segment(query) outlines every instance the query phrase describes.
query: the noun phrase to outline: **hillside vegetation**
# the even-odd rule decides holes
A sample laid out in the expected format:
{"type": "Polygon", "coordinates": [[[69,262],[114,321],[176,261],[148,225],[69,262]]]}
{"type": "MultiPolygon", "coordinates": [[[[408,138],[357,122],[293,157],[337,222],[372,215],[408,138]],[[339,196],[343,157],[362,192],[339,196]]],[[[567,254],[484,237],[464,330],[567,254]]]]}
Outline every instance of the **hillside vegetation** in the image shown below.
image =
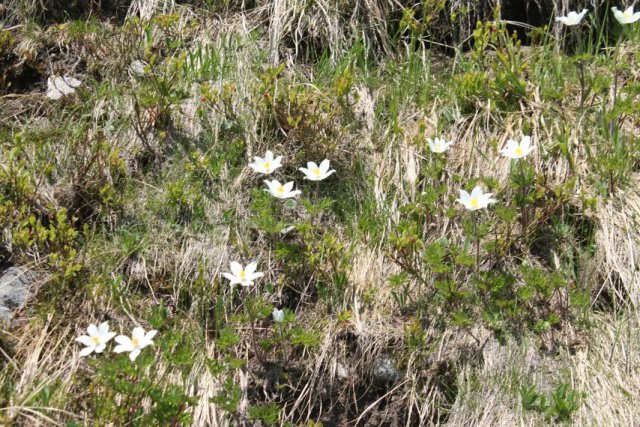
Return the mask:
{"type": "Polygon", "coordinates": [[[125,426],[391,426],[640,425],[640,227],[640,22],[624,24],[614,17],[613,2],[541,2],[522,8],[518,2],[467,1],[317,0],[234,1],[114,0],[95,1],[9,0],[0,6],[0,277],[21,275],[29,296],[25,304],[0,302],[0,313],[9,313],[0,332],[0,425],[125,426]],[[567,26],[553,18],[589,8],[579,25],[567,26]],[[314,166],[326,158],[335,172],[325,176],[314,166]],[[453,144],[439,147],[437,137],[453,144]]]}

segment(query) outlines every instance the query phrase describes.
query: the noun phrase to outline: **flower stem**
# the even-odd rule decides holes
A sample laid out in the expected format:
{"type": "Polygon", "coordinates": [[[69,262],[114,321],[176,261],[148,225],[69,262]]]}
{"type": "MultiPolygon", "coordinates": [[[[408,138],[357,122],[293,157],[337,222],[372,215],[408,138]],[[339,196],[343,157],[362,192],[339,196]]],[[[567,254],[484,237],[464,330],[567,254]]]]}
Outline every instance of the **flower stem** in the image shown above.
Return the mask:
{"type": "Polygon", "coordinates": [[[528,224],[526,202],[525,173],[524,171],[523,160],[519,160],[519,169],[522,186],[520,187],[521,199],[521,220],[523,234],[528,224]]]}
{"type": "MultiPolygon", "coordinates": [[[[255,320],[247,308],[247,314],[249,315],[250,319],[251,341],[254,353],[257,358],[260,362],[260,363],[264,365],[265,361],[257,345],[256,333],[254,324],[255,320]]],[[[245,288],[244,294],[245,292],[244,299],[246,301],[249,294],[249,290],[245,288]]]]}
{"type": "Polygon", "coordinates": [[[475,242],[476,256],[476,265],[475,269],[477,274],[479,270],[480,260],[480,239],[478,234],[477,213],[476,211],[472,212],[472,217],[474,233],[475,242]]]}
{"type": "Polygon", "coordinates": [[[580,101],[579,108],[582,115],[584,112],[585,93],[586,87],[585,80],[584,65],[581,59],[577,63],[577,65],[579,73],[579,79],[581,88],[580,101]]]}
{"type": "Polygon", "coordinates": [[[287,364],[288,364],[287,343],[285,342],[283,328],[282,324],[278,324],[279,333],[283,351],[283,358],[282,367],[283,371],[285,369],[287,364]]]}

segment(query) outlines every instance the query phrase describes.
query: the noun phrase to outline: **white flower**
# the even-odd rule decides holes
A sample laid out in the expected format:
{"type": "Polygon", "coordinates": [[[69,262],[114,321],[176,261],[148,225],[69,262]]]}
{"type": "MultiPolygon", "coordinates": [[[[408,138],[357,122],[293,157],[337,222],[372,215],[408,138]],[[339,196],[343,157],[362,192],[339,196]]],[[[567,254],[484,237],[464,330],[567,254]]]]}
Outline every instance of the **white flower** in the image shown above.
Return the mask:
{"type": "Polygon", "coordinates": [[[525,157],[533,151],[536,147],[531,145],[531,140],[530,136],[524,136],[519,144],[517,141],[510,139],[507,142],[507,147],[499,151],[502,155],[511,159],[520,159],[525,157]]]}
{"type": "Polygon", "coordinates": [[[612,7],[611,9],[613,12],[616,19],[619,23],[624,25],[634,23],[640,19],[640,12],[634,13],[634,9],[633,5],[629,7],[623,12],[617,9],[617,7],[612,7]]]}
{"type": "Polygon", "coordinates": [[[94,352],[97,353],[102,353],[106,347],[106,343],[117,334],[113,332],[109,332],[108,322],[104,322],[97,327],[95,324],[90,324],[87,329],[88,335],[82,335],[76,338],[76,340],[86,346],[85,348],[80,351],[79,356],[86,356],[94,352]]]}
{"type": "Polygon", "coordinates": [[[80,81],[72,77],[66,76],[50,76],[47,81],[47,89],[46,96],[51,99],[56,100],[62,97],[75,92],[75,88],[79,86],[82,83],[80,81]]]}
{"type": "Polygon", "coordinates": [[[436,153],[442,153],[446,151],[453,143],[452,141],[448,142],[443,138],[435,138],[433,141],[431,138],[427,138],[428,146],[431,152],[436,153]]]}
{"type": "Polygon", "coordinates": [[[296,196],[302,192],[299,190],[292,190],[293,188],[294,182],[292,181],[285,184],[282,184],[277,180],[268,181],[270,180],[263,180],[269,188],[264,190],[267,191],[273,196],[277,198],[283,199],[292,198],[296,196]]]}
{"type": "Polygon", "coordinates": [[[278,168],[282,166],[281,162],[283,157],[279,156],[275,158],[273,152],[268,149],[263,159],[254,155],[254,163],[250,163],[249,165],[255,172],[263,174],[269,174],[278,168]]]}
{"type": "Polygon", "coordinates": [[[491,193],[483,193],[480,187],[476,186],[472,191],[470,195],[466,190],[460,190],[460,198],[456,200],[461,203],[469,210],[473,211],[484,208],[487,208],[488,204],[497,202],[492,198],[493,194],[491,193]]]}
{"type": "Polygon", "coordinates": [[[318,166],[315,162],[307,162],[307,168],[302,167],[298,169],[304,173],[306,179],[313,181],[319,181],[323,180],[332,174],[336,172],[335,170],[329,170],[330,166],[330,162],[328,159],[324,159],[318,166]]]}
{"type": "Polygon", "coordinates": [[[284,310],[278,310],[278,309],[274,307],[272,313],[273,322],[280,323],[284,321],[284,310]]]}
{"type": "Polygon", "coordinates": [[[588,11],[587,9],[583,9],[583,11],[579,13],[572,11],[567,14],[567,16],[559,16],[555,18],[555,22],[561,22],[567,26],[574,26],[579,24],[585,15],[588,11]]]}
{"type": "Polygon", "coordinates": [[[222,273],[224,277],[231,281],[231,285],[239,284],[242,286],[252,286],[255,280],[263,276],[265,274],[261,272],[256,272],[257,264],[256,262],[252,262],[247,265],[244,269],[240,263],[231,261],[230,265],[231,273],[222,273]]]}
{"type": "Polygon", "coordinates": [[[155,329],[145,333],[144,329],[140,327],[133,328],[133,330],[131,339],[124,335],[120,335],[115,338],[115,341],[119,344],[114,348],[114,352],[118,353],[125,352],[130,352],[129,357],[131,361],[135,361],[142,349],[153,344],[152,338],[158,333],[155,329]]]}

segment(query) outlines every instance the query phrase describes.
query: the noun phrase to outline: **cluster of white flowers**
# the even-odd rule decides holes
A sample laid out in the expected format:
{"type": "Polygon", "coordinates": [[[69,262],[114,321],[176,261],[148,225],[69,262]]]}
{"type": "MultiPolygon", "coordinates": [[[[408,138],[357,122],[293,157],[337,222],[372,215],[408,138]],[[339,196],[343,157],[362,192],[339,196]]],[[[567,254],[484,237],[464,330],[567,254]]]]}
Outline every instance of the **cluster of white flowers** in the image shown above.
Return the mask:
{"type": "Polygon", "coordinates": [[[128,352],[130,360],[134,361],[145,347],[153,344],[153,339],[157,332],[155,329],[147,332],[141,327],[135,327],[132,332],[132,336],[130,337],[123,335],[116,336],[116,332],[110,332],[108,322],[104,322],[98,326],[94,324],[90,324],[87,329],[87,335],[82,335],[75,339],[86,347],[80,351],[79,355],[83,357],[95,353],[102,353],[106,348],[107,343],[115,337],[115,341],[119,344],[113,350],[117,353],[128,352]]]}
{"type": "MultiPolygon", "coordinates": [[[[238,284],[244,287],[252,286],[255,280],[261,277],[265,274],[257,271],[257,262],[252,262],[245,267],[233,260],[230,264],[230,272],[222,273],[225,278],[229,280],[232,286],[238,284]]],[[[462,189],[460,191],[460,197],[456,200],[470,211],[474,211],[485,208],[490,204],[496,202],[492,193],[484,193],[480,187],[476,186],[470,193],[462,189]]],[[[521,159],[529,155],[535,148],[531,143],[531,136],[524,136],[519,143],[509,138],[506,147],[499,151],[503,156],[515,160],[521,159]]],[[[254,156],[254,162],[248,165],[256,172],[267,175],[282,166],[282,156],[275,157],[272,151],[268,150],[264,157],[254,156]]],[[[298,169],[305,174],[305,179],[315,181],[324,180],[336,171],[330,169],[330,161],[326,158],[319,165],[314,162],[308,162],[306,168],[302,167],[298,169]]],[[[293,190],[294,183],[293,181],[282,184],[276,179],[263,181],[267,184],[267,191],[274,197],[281,199],[287,199],[301,194],[301,190],[293,190]]],[[[433,153],[443,153],[454,143],[443,138],[427,138],[428,146],[433,153]]],[[[274,309],[273,320],[280,323],[283,315],[281,310],[274,309]]]]}
{"type": "MultiPolygon", "coordinates": [[[[620,24],[625,25],[634,23],[640,19],[640,12],[634,12],[634,6],[632,5],[623,11],[620,10],[615,6],[611,8],[615,18],[620,24]]],[[[576,26],[580,23],[588,11],[587,9],[583,9],[579,14],[575,11],[571,11],[565,16],[559,16],[555,18],[556,22],[560,22],[567,26],[576,26]]]]}
{"type": "MultiPolygon", "coordinates": [[[[244,267],[235,260],[230,263],[230,272],[221,273],[225,278],[229,280],[231,287],[238,284],[243,287],[253,286],[255,280],[263,276],[264,273],[256,271],[258,265],[255,261],[250,263],[244,267]]],[[[267,150],[264,157],[254,156],[254,162],[248,164],[254,172],[265,175],[269,175],[282,166],[282,162],[283,156],[275,156],[271,150],[267,150]]],[[[300,167],[299,169],[304,175],[304,179],[319,182],[329,177],[337,171],[330,169],[330,159],[325,159],[318,164],[312,161],[307,162],[307,167],[300,167]]],[[[293,181],[282,183],[276,179],[263,181],[268,186],[265,190],[272,196],[279,199],[289,199],[298,196],[302,191],[293,189],[294,185],[293,181]]],[[[273,322],[280,323],[284,321],[284,311],[274,308],[272,314],[273,322]]]]}
{"type": "MultiPolygon", "coordinates": [[[[282,162],[283,156],[274,157],[274,153],[268,149],[264,157],[254,156],[254,162],[249,164],[254,172],[266,175],[270,174],[282,166],[282,162]]],[[[324,159],[319,165],[314,162],[308,162],[306,168],[300,166],[299,170],[305,175],[304,179],[315,181],[320,181],[325,179],[337,171],[330,169],[330,160],[324,159]]],[[[274,179],[264,181],[267,186],[265,190],[274,197],[281,199],[286,199],[293,198],[302,193],[300,190],[293,190],[294,182],[292,181],[284,183],[274,179]]]]}
{"type": "MultiPolygon", "coordinates": [[[[484,193],[480,187],[476,186],[470,193],[462,189],[459,190],[460,196],[455,200],[460,203],[467,209],[471,211],[475,211],[480,209],[487,208],[489,204],[496,202],[492,193],[484,193]]],[[[507,142],[506,147],[500,150],[501,155],[514,160],[522,159],[530,154],[536,148],[531,143],[531,136],[523,136],[520,142],[510,139],[507,142]]],[[[454,143],[451,141],[447,141],[443,138],[427,138],[428,148],[434,153],[444,153],[454,143]]]]}

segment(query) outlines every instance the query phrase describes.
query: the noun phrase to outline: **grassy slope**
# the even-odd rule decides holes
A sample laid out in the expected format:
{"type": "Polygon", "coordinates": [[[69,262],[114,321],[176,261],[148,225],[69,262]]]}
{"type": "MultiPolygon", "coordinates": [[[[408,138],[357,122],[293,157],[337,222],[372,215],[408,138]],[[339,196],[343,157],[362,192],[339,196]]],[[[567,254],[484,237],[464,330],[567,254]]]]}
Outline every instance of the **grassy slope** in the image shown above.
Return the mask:
{"type": "Polygon", "coordinates": [[[3,95],[0,168],[2,228],[8,263],[33,266],[41,275],[34,298],[1,336],[0,423],[158,424],[235,425],[256,420],[298,423],[402,425],[537,425],[559,419],[582,425],[638,424],[638,338],[636,256],[640,237],[635,230],[638,144],[637,41],[628,41],[584,59],[585,103],[580,109],[580,68],[552,38],[530,48],[521,48],[499,29],[485,49],[444,58],[405,39],[390,55],[366,56],[370,39],[355,43],[336,28],[298,19],[300,10],[280,11],[267,29],[260,26],[267,8],[220,18],[196,9],[179,8],[150,22],[129,21],[123,25],[76,21],[44,28],[31,24],[2,34],[7,51],[38,65],[46,54],[56,70],[82,77],[83,85],[76,95],[54,103],[35,92],[3,95]],[[519,190],[511,188],[510,165],[496,150],[523,133],[532,135],[537,148],[529,162],[536,171],[533,219],[523,232],[516,215],[496,210],[481,217],[492,232],[483,238],[480,270],[515,278],[514,289],[528,286],[523,264],[560,281],[557,290],[509,310],[522,294],[503,298],[479,287],[476,268],[452,261],[460,248],[475,260],[467,214],[454,203],[459,189],[478,177],[496,193],[500,205],[513,208],[519,190]],[[144,352],[136,366],[112,353],[81,360],[74,338],[91,322],[105,321],[123,333],[137,324],[160,331],[153,348],[144,352]],[[294,209],[275,208],[247,163],[268,148],[286,157],[277,178],[296,181],[304,197],[294,209]],[[266,277],[249,293],[234,294],[220,275],[232,260],[257,260],[266,277]],[[338,173],[320,185],[321,202],[313,185],[303,182],[297,166],[328,156],[338,173]],[[287,326],[284,347],[269,317],[271,305],[288,308],[296,317],[287,326]],[[344,48],[309,61],[304,52],[305,34],[344,48]],[[425,137],[443,134],[456,143],[442,162],[427,150],[425,137]],[[404,376],[389,385],[376,380],[376,372],[387,355],[404,376]],[[453,251],[435,263],[428,253],[445,237],[453,251]],[[453,298],[435,285],[450,277],[461,294],[453,298]],[[135,76],[128,66],[136,58],[149,62],[145,76],[135,76]],[[297,228],[283,236],[277,230],[292,223],[297,228]],[[545,395],[525,408],[527,396],[545,395]],[[275,53],[286,66],[275,68],[275,53]]]}

